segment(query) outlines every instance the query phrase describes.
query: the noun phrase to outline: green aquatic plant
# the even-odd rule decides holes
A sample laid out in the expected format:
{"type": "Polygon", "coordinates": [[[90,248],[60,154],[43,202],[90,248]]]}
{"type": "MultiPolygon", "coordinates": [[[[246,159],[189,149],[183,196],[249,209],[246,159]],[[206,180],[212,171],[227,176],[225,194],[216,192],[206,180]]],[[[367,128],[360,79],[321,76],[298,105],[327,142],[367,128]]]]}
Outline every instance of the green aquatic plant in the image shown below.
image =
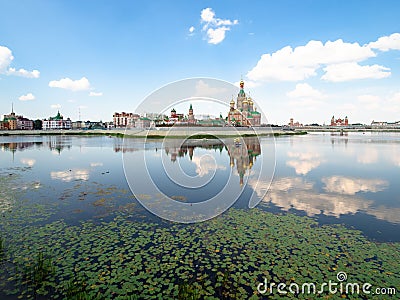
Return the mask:
{"type": "Polygon", "coordinates": [[[0,236],[0,262],[2,262],[4,258],[5,254],[5,242],[4,238],[0,236]]]}
{"type": "Polygon", "coordinates": [[[51,275],[54,274],[54,268],[52,259],[48,256],[41,252],[37,254],[37,255],[33,261],[29,261],[25,264],[19,267],[16,267],[16,274],[20,270],[21,274],[20,275],[21,285],[26,287],[26,291],[23,291],[23,294],[27,294],[32,293],[33,295],[40,294],[45,295],[49,292],[42,288],[45,281],[48,280],[51,275]]]}
{"type": "Polygon", "coordinates": [[[180,300],[196,300],[201,299],[199,289],[199,287],[194,286],[194,285],[187,282],[183,283],[178,285],[178,292],[177,299],[180,300]]]}
{"type": "MultiPolygon", "coordinates": [[[[121,189],[96,183],[78,183],[69,193],[62,205],[67,201],[83,203],[95,210],[104,210],[103,206],[93,207],[91,203],[104,197],[104,203],[114,203],[115,209],[109,209],[104,217],[74,221],[53,218],[54,205],[23,201],[12,210],[5,212],[0,224],[3,241],[7,240],[7,258],[12,253],[9,263],[0,268],[0,287],[5,293],[23,297],[42,295],[47,299],[175,299],[179,298],[205,299],[256,299],[262,296],[257,291],[257,285],[267,277],[268,282],[300,283],[313,281],[320,283],[335,280],[337,271],[345,271],[351,281],[372,282],[377,286],[398,287],[400,282],[400,243],[376,243],[365,238],[360,231],[349,229],[341,225],[320,225],[311,218],[292,215],[275,215],[259,209],[245,210],[232,208],[223,214],[206,222],[186,225],[147,219],[142,208],[121,189]],[[78,200],[81,191],[85,191],[86,203],[78,200]]],[[[267,295],[272,299],[282,299],[280,294],[267,295]]],[[[340,299],[341,295],[333,295],[331,299],[340,299]]],[[[150,194],[140,196],[144,198],[151,198],[150,194]]],[[[287,295],[294,298],[302,295],[287,295]]]]}
{"type": "Polygon", "coordinates": [[[90,300],[95,299],[87,293],[87,285],[86,280],[84,280],[74,277],[74,278],[68,281],[63,292],[63,294],[66,299],[77,300],[90,300]]]}

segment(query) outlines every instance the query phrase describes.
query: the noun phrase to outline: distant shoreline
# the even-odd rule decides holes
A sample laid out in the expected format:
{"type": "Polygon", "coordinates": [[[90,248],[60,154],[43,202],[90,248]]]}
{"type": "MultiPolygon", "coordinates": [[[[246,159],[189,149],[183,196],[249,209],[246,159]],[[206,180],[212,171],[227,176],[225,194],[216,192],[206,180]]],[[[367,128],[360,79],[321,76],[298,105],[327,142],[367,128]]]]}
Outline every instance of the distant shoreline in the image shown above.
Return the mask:
{"type": "Polygon", "coordinates": [[[230,137],[263,136],[277,136],[300,135],[304,135],[308,133],[327,132],[337,133],[344,132],[393,132],[400,133],[400,129],[357,129],[325,128],[321,129],[313,128],[302,128],[294,130],[283,130],[280,128],[272,128],[260,127],[254,128],[210,127],[178,127],[174,128],[163,128],[148,130],[135,128],[126,130],[124,129],[98,130],[4,130],[0,131],[0,136],[54,135],[85,136],[111,136],[115,137],[150,138],[195,138],[230,137]]]}
{"type": "Polygon", "coordinates": [[[32,135],[58,135],[81,136],[109,136],[118,137],[141,138],[209,138],[216,137],[220,138],[231,137],[271,136],[294,135],[303,135],[308,133],[304,131],[295,131],[273,130],[269,128],[254,128],[256,129],[246,128],[218,127],[179,127],[175,128],[164,128],[148,130],[135,128],[126,130],[124,129],[98,130],[17,130],[6,130],[0,131],[0,136],[17,136],[21,135],[25,136],[32,135]]]}

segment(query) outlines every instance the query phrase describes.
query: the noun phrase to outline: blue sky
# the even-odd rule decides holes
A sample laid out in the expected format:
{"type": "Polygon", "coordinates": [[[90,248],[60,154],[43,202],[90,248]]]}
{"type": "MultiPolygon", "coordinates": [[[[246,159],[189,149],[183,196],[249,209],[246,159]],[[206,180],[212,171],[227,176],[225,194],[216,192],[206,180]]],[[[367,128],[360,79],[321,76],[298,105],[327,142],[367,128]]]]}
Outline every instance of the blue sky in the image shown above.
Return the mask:
{"type": "MultiPolygon", "coordinates": [[[[302,123],[328,123],[332,115],[339,117],[348,116],[351,122],[369,123],[373,120],[400,121],[400,24],[398,20],[400,1],[252,1],[248,3],[239,1],[1,1],[0,7],[0,114],[9,113],[13,101],[16,113],[32,118],[45,118],[56,114],[58,109],[65,116],[77,120],[79,108],[83,119],[110,121],[114,111],[133,111],[145,97],[160,87],[173,81],[194,77],[211,77],[235,83],[243,76],[245,86],[271,123],[286,124],[291,116],[302,123]]],[[[195,113],[209,112],[208,107],[195,107],[195,113]]]]}

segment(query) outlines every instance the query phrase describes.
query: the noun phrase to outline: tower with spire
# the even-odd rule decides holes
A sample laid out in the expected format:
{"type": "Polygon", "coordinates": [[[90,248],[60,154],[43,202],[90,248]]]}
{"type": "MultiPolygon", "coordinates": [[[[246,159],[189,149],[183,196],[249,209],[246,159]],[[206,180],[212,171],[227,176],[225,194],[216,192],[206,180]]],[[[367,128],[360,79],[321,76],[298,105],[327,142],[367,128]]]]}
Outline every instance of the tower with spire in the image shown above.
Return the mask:
{"type": "Polygon", "coordinates": [[[20,116],[16,116],[14,111],[13,108],[13,102],[11,112],[10,114],[5,114],[1,125],[1,129],[13,130],[17,130],[18,128],[18,122],[17,117],[19,117],[20,116]]]}
{"type": "Polygon", "coordinates": [[[255,109],[253,100],[250,96],[247,96],[244,90],[244,82],[242,78],[239,84],[239,92],[237,96],[236,103],[236,109],[235,107],[235,103],[233,99],[230,101],[230,109],[228,115],[228,124],[231,126],[261,126],[261,114],[255,109]]]}
{"type": "Polygon", "coordinates": [[[195,120],[193,110],[192,104],[190,104],[188,116],[188,124],[192,125],[195,124],[195,120]]]}

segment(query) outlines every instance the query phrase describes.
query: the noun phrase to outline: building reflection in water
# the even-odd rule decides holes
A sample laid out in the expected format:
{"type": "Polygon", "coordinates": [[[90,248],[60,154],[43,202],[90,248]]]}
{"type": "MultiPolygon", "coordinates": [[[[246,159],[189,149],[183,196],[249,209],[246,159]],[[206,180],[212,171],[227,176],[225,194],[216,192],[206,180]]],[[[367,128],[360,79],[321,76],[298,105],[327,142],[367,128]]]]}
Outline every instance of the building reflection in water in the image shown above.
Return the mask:
{"type": "Polygon", "coordinates": [[[180,159],[187,156],[192,161],[194,153],[196,148],[215,150],[220,152],[227,151],[229,158],[231,169],[236,167],[237,173],[240,179],[240,185],[243,185],[245,175],[248,175],[257,158],[261,153],[261,146],[258,137],[245,137],[247,138],[235,139],[229,139],[222,141],[217,139],[213,140],[186,140],[183,144],[179,146],[179,141],[167,141],[164,147],[165,152],[170,158],[172,162],[176,162],[178,158],[180,159]]]}
{"type": "Polygon", "coordinates": [[[348,134],[349,133],[341,131],[338,133],[334,132],[330,134],[331,136],[331,144],[333,149],[336,142],[336,144],[342,144],[344,143],[346,149],[349,141],[348,134]]]}
{"type": "Polygon", "coordinates": [[[7,142],[0,143],[0,147],[1,151],[7,151],[14,152],[27,150],[33,148],[39,149],[46,147],[52,151],[56,150],[59,154],[64,149],[70,149],[72,146],[72,142],[71,137],[67,136],[61,136],[55,135],[57,136],[46,136],[40,141],[35,141],[21,142],[17,141],[7,142]]]}
{"type": "Polygon", "coordinates": [[[245,143],[237,142],[228,145],[228,152],[230,159],[230,165],[232,168],[236,166],[238,174],[240,178],[240,185],[243,185],[243,179],[246,174],[246,170],[250,170],[255,162],[257,156],[261,154],[261,148],[258,137],[248,137],[241,140],[245,143]]]}

